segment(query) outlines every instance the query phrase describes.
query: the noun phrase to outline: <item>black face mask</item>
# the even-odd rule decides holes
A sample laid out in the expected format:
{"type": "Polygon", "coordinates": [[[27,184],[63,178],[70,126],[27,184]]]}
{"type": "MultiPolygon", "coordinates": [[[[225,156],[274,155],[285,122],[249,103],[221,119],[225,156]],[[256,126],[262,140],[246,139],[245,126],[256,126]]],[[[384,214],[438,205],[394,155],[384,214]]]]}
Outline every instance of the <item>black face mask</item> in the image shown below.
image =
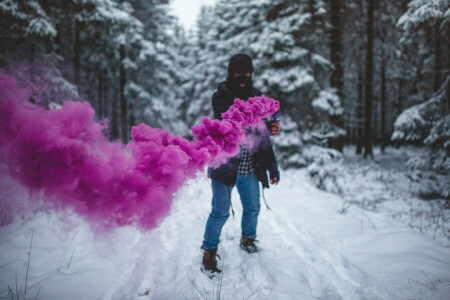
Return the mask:
{"type": "Polygon", "coordinates": [[[248,77],[245,76],[245,73],[240,75],[239,77],[234,77],[234,73],[232,74],[228,74],[227,81],[227,85],[235,96],[246,101],[248,98],[253,96],[253,91],[252,76],[248,77]],[[241,88],[241,84],[245,84],[245,86],[241,88]]]}

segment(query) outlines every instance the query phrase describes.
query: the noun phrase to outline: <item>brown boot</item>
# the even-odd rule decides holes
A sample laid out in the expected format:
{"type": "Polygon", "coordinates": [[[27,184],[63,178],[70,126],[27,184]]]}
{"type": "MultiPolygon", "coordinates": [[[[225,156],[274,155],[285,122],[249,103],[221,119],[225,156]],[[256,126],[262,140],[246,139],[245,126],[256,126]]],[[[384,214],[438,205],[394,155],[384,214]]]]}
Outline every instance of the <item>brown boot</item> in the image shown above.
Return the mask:
{"type": "Polygon", "coordinates": [[[205,249],[202,262],[202,266],[201,270],[206,273],[209,273],[207,274],[211,279],[214,275],[214,273],[221,273],[221,270],[217,268],[217,263],[216,259],[217,253],[217,249],[209,250],[205,249]]]}
{"type": "Polygon", "coordinates": [[[240,248],[245,251],[251,254],[252,253],[258,252],[258,249],[255,243],[256,241],[255,239],[247,238],[242,237],[240,243],[240,248]]]}

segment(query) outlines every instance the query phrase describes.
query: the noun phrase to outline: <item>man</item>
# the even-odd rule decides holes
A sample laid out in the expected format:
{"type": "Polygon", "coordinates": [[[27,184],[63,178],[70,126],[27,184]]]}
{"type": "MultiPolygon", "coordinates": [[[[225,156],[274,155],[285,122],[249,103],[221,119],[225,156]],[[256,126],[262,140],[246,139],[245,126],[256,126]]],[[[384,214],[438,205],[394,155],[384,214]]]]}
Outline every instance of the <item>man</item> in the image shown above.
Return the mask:
{"type": "MultiPolygon", "coordinates": [[[[257,221],[260,209],[260,203],[259,180],[265,188],[269,188],[269,182],[267,174],[269,170],[271,184],[277,184],[280,178],[277,164],[269,135],[269,129],[265,132],[247,132],[247,135],[253,134],[257,135],[259,143],[254,147],[247,145],[241,146],[241,151],[239,155],[230,159],[224,164],[215,169],[208,169],[208,175],[212,180],[213,197],[212,202],[212,211],[207,221],[202,248],[204,252],[202,263],[202,271],[212,274],[222,272],[217,267],[216,257],[220,234],[223,226],[230,215],[231,195],[232,188],[235,184],[240,195],[243,208],[243,213],[241,225],[242,233],[240,248],[249,253],[257,252],[257,248],[255,244],[257,221]]],[[[253,66],[251,58],[245,54],[236,54],[230,59],[228,67],[228,75],[226,81],[219,84],[218,89],[212,96],[212,104],[215,118],[221,120],[223,114],[234,102],[235,97],[247,101],[249,97],[260,96],[261,92],[253,87],[252,80],[253,66]]],[[[279,135],[279,122],[270,122],[271,135],[279,135]]]]}

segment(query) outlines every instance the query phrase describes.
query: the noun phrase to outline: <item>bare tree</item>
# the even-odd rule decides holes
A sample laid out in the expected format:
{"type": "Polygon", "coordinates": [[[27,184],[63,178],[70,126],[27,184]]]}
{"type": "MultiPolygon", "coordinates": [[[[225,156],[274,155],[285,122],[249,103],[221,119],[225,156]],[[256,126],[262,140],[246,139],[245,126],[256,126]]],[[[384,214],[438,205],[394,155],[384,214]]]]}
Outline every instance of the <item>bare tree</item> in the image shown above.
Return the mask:
{"type": "Polygon", "coordinates": [[[336,88],[339,96],[343,99],[343,93],[342,89],[344,84],[343,77],[344,71],[343,66],[342,39],[341,16],[342,0],[333,0],[329,2],[329,12],[331,24],[329,41],[330,55],[330,59],[334,66],[330,79],[330,86],[336,88]]]}
{"type": "Polygon", "coordinates": [[[440,20],[436,20],[436,22],[434,26],[434,40],[435,38],[434,45],[434,81],[433,88],[434,92],[437,92],[441,86],[441,73],[440,75],[441,69],[440,65],[441,63],[441,39],[440,30],[441,24],[440,20]]]}
{"type": "Polygon", "coordinates": [[[380,75],[381,87],[381,114],[380,118],[381,126],[380,130],[381,132],[381,151],[384,152],[385,150],[387,140],[386,137],[386,128],[385,130],[386,124],[386,71],[386,60],[385,53],[384,49],[382,50],[381,59],[380,75]]]}
{"type": "Polygon", "coordinates": [[[101,69],[98,72],[98,117],[101,119],[103,116],[103,109],[104,111],[103,105],[104,107],[103,98],[103,73],[101,69]]]}
{"type": "Polygon", "coordinates": [[[126,75],[124,63],[125,63],[125,48],[123,44],[119,47],[120,61],[120,72],[119,70],[120,76],[119,91],[121,114],[121,135],[123,143],[128,143],[128,109],[127,102],[125,96],[126,75]]]}
{"type": "Polygon", "coordinates": [[[367,158],[367,156],[371,156],[373,159],[372,138],[372,112],[373,90],[373,71],[374,63],[373,59],[374,43],[374,0],[368,0],[368,8],[367,31],[367,38],[365,72],[365,115],[364,138],[364,158],[367,158]]]}
{"type": "Polygon", "coordinates": [[[74,77],[74,81],[80,92],[81,92],[81,50],[82,52],[81,45],[81,26],[80,22],[76,20],[74,26],[74,55],[73,59],[74,77]]]}
{"type": "Polygon", "coordinates": [[[363,146],[364,139],[363,116],[364,105],[363,98],[363,68],[362,61],[363,63],[362,54],[362,47],[361,44],[359,48],[358,71],[357,94],[358,99],[357,100],[357,141],[356,154],[361,154],[363,146]]]}

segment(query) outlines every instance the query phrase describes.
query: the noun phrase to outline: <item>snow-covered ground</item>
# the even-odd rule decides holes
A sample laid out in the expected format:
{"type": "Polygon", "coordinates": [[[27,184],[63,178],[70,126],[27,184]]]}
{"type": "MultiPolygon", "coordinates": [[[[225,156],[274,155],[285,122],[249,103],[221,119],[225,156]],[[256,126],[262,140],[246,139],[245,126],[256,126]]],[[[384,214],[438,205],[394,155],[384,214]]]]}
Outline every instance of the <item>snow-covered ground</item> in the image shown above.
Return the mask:
{"type": "Polygon", "coordinates": [[[341,195],[344,200],[342,212],[354,205],[361,211],[369,211],[389,216],[402,222],[415,230],[426,234],[442,243],[446,247],[450,247],[450,228],[447,223],[450,219],[450,212],[447,201],[443,200],[441,194],[443,187],[450,185],[450,177],[433,171],[417,170],[411,170],[406,167],[406,163],[410,158],[422,153],[423,149],[412,147],[404,147],[397,149],[389,147],[384,154],[379,152],[379,148],[375,148],[375,160],[365,160],[360,156],[354,154],[355,147],[347,147],[344,152],[344,158],[342,167],[338,169],[337,182],[341,189],[341,195]]]}
{"type": "Polygon", "coordinates": [[[345,299],[450,299],[450,249],[448,243],[447,214],[436,201],[424,201],[414,196],[410,175],[399,162],[404,152],[391,150],[385,155],[377,155],[377,162],[364,161],[353,155],[349,149],[342,165],[337,168],[336,181],[341,187],[341,194],[326,193],[313,186],[306,170],[291,170],[282,172],[282,180],[279,185],[264,192],[272,211],[262,206],[258,228],[260,253],[248,254],[239,249],[241,207],[236,189],[232,195],[237,220],[230,218],[224,227],[218,252],[222,259],[223,276],[210,280],[200,272],[202,235],[210,209],[211,192],[209,180],[203,175],[189,183],[178,195],[170,214],[157,229],[143,234],[132,227],[121,229],[107,235],[95,235],[82,220],[68,214],[39,212],[20,218],[0,229],[0,299],[12,299],[9,294],[18,292],[27,299],[87,299],[204,299],[194,286],[208,293],[206,299],[216,299],[218,288],[221,284],[221,299],[345,299]],[[441,210],[441,223],[428,217],[441,210]]]}

